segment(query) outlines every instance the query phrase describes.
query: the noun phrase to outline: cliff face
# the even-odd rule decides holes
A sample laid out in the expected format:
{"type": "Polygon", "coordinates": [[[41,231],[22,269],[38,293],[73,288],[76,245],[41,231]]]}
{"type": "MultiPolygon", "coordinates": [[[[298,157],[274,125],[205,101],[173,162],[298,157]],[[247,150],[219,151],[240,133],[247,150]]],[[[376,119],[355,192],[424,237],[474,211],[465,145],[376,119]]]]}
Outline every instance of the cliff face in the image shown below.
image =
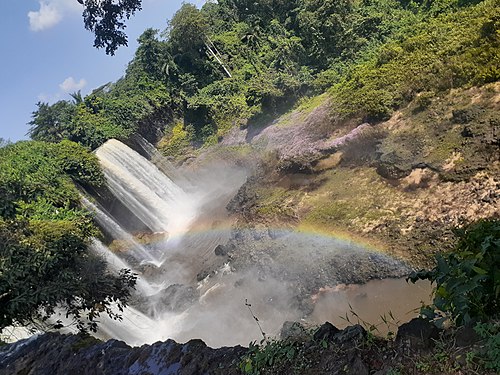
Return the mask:
{"type": "Polygon", "coordinates": [[[280,118],[265,128],[236,130],[224,139],[219,148],[251,145],[261,157],[261,167],[239,192],[228,207],[238,217],[242,226],[257,225],[320,229],[329,232],[342,232],[380,244],[386,251],[418,266],[431,264],[435,252],[449,249],[454,240],[452,229],[465,223],[499,215],[500,185],[500,139],[500,84],[494,83],[480,87],[453,90],[422,106],[418,98],[395,113],[389,120],[373,125],[360,122],[336,122],[332,117],[334,112],[328,110],[328,99],[313,109],[298,109],[280,118]]]}

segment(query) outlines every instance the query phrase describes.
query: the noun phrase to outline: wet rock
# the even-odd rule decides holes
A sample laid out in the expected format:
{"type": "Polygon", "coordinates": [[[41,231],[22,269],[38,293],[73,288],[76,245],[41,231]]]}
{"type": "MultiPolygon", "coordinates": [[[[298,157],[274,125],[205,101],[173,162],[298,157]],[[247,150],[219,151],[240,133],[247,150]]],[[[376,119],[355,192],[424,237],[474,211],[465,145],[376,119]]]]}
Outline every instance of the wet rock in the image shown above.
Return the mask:
{"type": "Polygon", "coordinates": [[[319,342],[320,341],[324,340],[329,341],[333,341],[335,335],[339,333],[340,331],[339,329],[329,322],[326,322],[315,332],[313,336],[314,340],[319,342]]]}
{"type": "Polygon", "coordinates": [[[212,271],[208,270],[204,269],[206,270],[203,270],[197,274],[196,279],[199,282],[205,279],[212,274],[212,271]]]}
{"type": "Polygon", "coordinates": [[[415,318],[399,327],[396,338],[396,342],[398,345],[407,346],[415,350],[423,350],[430,349],[433,345],[433,341],[439,338],[439,330],[433,323],[421,318],[415,318]]]}
{"type": "Polygon", "coordinates": [[[306,330],[300,323],[296,322],[286,321],[283,325],[280,332],[280,339],[285,340],[297,342],[301,342],[306,341],[308,335],[306,330]]]}
{"type": "Polygon", "coordinates": [[[254,190],[255,188],[255,182],[254,178],[249,178],[240,188],[237,193],[230,201],[226,206],[227,210],[231,213],[239,213],[244,215],[248,214],[252,207],[254,207],[257,201],[258,197],[254,190]]]}
{"type": "Polygon", "coordinates": [[[199,296],[198,292],[194,287],[178,284],[173,284],[159,293],[161,299],[161,303],[165,306],[166,310],[171,311],[183,311],[193,304],[197,300],[199,296]]]}
{"type": "Polygon", "coordinates": [[[268,234],[271,239],[274,240],[284,236],[288,233],[287,232],[281,229],[278,229],[268,228],[268,234]]]}
{"type": "Polygon", "coordinates": [[[228,249],[223,245],[217,245],[215,249],[214,250],[215,255],[218,256],[226,256],[228,253],[228,249]]]}
{"type": "Polygon", "coordinates": [[[228,348],[213,349],[206,346],[202,340],[192,340],[185,344],[179,344],[172,340],[139,347],[130,347],[124,343],[116,340],[95,343],[95,341],[88,343],[88,339],[84,336],[78,335],[62,335],[54,333],[50,333],[2,347],[0,351],[0,375],[22,374],[26,375],[45,374],[61,375],[72,374],[101,374],[105,375],[128,374],[175,374],[179,375],[204,374],[238,374],[237,364],[241,356],[248,350],[239,346],[228,348]]]}
{"type": "Polygon", "coordinates": [[[366,331],[361,325],[357,324],[353,326],[350,326],[339,332],[334,336],[334,342],[340,345],[343,345],[351,343],[358,343],[366,337],[366,331]]]}

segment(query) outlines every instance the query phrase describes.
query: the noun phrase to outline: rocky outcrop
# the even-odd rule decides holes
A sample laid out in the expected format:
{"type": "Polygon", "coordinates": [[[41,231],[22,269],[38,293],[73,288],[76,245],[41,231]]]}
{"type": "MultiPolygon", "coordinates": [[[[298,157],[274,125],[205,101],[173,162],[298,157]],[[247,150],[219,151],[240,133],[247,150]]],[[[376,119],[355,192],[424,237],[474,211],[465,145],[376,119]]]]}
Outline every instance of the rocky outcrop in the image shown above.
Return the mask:
{"type": "Polygon", "coordinates": [[[49,333],[41,336],[37,336],[0,348],[0,375],[12,375],[16,374],[31,375],[58,374],[91,375],[100,374],[118,375],[122,374],[139,375],[160,375],[238,374],[237,366],[239,358],[248,350],[239,346],[228,348],[213,349],[206,346],[202,340],[192,340],[185,344],[180,344],[170,340],[140,347],[131,347],[121,341],[113,340],[106,342],[101,342],[89,336],[81,335],[63,335],[55,333],[49,333]]]}
{"type": "MultiPolygon", "coordinates": [[[[378,338],[358,324],[341,330],[327,322],[313,331],[296,322],[285,322],[279,340],[268,340],[264,346],[252,346],[248,349],[240,346],[214,349],[207,347],[202,340],[192,340],[184,344],[169,340],[139,347],[131,347],[122,342],[114,340],[102,342],[88,335],[65,335],[50,333],[0,347],[0,375],[22,374],[27,375],[183,375],[242,374],[241,366],[251,364],[253,373],[276,375],[352,374],[357,375],[401,373],[424,374],[477,374],[474,368],[463,361],[466,353],[479,350],[484,343],[471,329],[453,330],[439,330],[431,323],[418,318],[398,327],[396,340],[378,338]],[[446,350],[448,343],[456,343],[459,349],[453,344],[446,350]],[[420,369],[415,369],[415,363],[420,363],[420,369]],[[438,362],[432,358],[440,358],[438,362]]],[[[493,371],[482,370],[482,374],[494,375],[493,371]]]]}

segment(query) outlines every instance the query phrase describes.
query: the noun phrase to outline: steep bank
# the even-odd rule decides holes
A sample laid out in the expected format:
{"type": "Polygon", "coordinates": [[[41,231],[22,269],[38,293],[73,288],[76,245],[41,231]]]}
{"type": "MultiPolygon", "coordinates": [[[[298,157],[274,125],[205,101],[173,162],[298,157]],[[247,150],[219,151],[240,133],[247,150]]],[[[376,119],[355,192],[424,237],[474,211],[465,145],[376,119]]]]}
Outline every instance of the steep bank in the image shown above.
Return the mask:
{"type": "Polygon", "coordinates": [[[218,153],[225,149],[250,147],[254,150],[253,157],[260,157],[260,167],[241,189],[228,207],[239,219],[238,223],[241,227],[260,225],[268,227],[313,228],[332,233],[344,233],[382,246],[385,250],[418,265],[428,264],[435,252],[447,249],[453,241],[452,228],[486,217],[498,217],[500,200],[500,160],[499,133],[500,85],[496,83],[466,90],[456,90],[431,100],[423,108],[418,98],[403,110],[397,112],[387,121],[375,125],[350,123],[334,124],[327,97],[323,97],[321,105],[311,108],[299,108],[275,121],[264,128],[235,130],[210,152],[218,153]]]}

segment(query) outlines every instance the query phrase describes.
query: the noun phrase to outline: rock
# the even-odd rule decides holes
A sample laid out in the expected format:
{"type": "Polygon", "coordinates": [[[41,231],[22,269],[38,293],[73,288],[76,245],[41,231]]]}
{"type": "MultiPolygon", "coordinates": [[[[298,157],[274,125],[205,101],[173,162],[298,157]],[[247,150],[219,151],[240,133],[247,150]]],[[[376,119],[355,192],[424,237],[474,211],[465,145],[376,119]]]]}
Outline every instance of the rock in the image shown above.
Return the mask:
{"type": "Polygon", "coordinates": [[[218,244],[214,250],[215,255],[218,256],[226,256],[228,253],[228,249],[225,248],[225,246],[218,244]]]}
{"type": "Polygon", "coordinates": [[[482,110],[477,108],[471,107],[473,108],[461,109],[456,109],[452,110],[452,114],[453,122],[460,124],[466,124],[471,122],[476,119],[481,114],[482,110]]]}
{"type": "Polygon", "coordinates": [[[356,343],[364,339],[366,335],[366,331],[361,325],[357,324],[356,325],[347,327],[343,330],[334,335],[334,340],[337,344],[342,345],[349,343],[356,343]]]}
{"type": "Polygon", "coordinates": [[[465,138],[472,138],[474,135],[470,127],[466,126],[465,125],[461,132],[461,136],[465,138]]]}
{"type": "Polygon", "coordinates": [[[470,346],[480,341],[482,339],[481,338],[471,326],[463,326],[465,327],[460,327],[457,331],[455,335],[456,345],[459,347],[465,347],[470,346]]]}
{"type": "Polygon", "coordinates": [[[280,229],[268,228],[268,234],[270,238],[274,240],[281,237],[285,236],[287,233],[287,231],[280,229]]]}
{"type": "MultiPolygon", "coordinates": [[[[296,174],[294,173],[310,174],[314,172],[313,168],[309,159],[306,155],[301,155],[300,157],[296,157],[292,158],[282,159],[277,167],[277,169],[281,175],[288,174],[296,174]]],[[[312,160],[316,162],[317,156],[312,160]]]]}
{"type": "Polygon", "coordinates": [[[411,168],[403,168],[394,164],[387,162],[379,162],[376,168],[376,171],[380,176],[390,180],[396,180],[408,176],[411,172],[411,168]]]}
{"type": "Polygon", "coordinates": [[[62,335],[54,333],[50,333],[13,343],[0,348],[0,375],[21,374],[29,375],[42,374],[90,374],[114,375],[119,374],[171,374],[184,375],[207,374],[240,374],[237,364],[242,355],[248,350],[240,346],[215,349],[209,348],[202,340],[192,340],[185,344],[179,344],[172,340],[139,347],[131,347],[122,342],[115,340],[104,342],[89,341],[85,336],[77,335],[62,335]]]}
{"type": "Polygon", "coordinates": [[[352,362],[351,363],[347,372],[348,375],[369,375],[369,371],[368,367],[362,360],[359,356],[356,356],[352,362]]]}
{"type": "Polygon", "coordinates": [[[398,330],[396,338],[396,343],[399,345],[406,345],[415,350],[423,350],[430,349],[433,345],[433,341],[439,338],[439,330],[433,323],[421,318],[414,318],[409,322],[401,325],[398,330]]]}
{"type": "Polygon", "coordinates": [[[280,340],[287,340],[297,342],[302,342],[306,340],[308,336],[306,329],[299,323],[297,322],[286,321],[283,325],[280,332],[280,340]]]}
{"type": "Polygon", "coordinates": [[[158,294],[163,305],[169,311],[184,311],[196,301],[200,297],[196,289],[196,288],[184,285],[178,284],[173,284],[168,287],[160,292],[158,294]]]}
{"type": "Polygon", "coordinates": [[[335,335],[339,333],[341,331],[339,329],[329,322],[326,322],[315,332],[313,336],[314,340],[318,342],[323,340],[332,341],[333,341],[335,335]]]}

